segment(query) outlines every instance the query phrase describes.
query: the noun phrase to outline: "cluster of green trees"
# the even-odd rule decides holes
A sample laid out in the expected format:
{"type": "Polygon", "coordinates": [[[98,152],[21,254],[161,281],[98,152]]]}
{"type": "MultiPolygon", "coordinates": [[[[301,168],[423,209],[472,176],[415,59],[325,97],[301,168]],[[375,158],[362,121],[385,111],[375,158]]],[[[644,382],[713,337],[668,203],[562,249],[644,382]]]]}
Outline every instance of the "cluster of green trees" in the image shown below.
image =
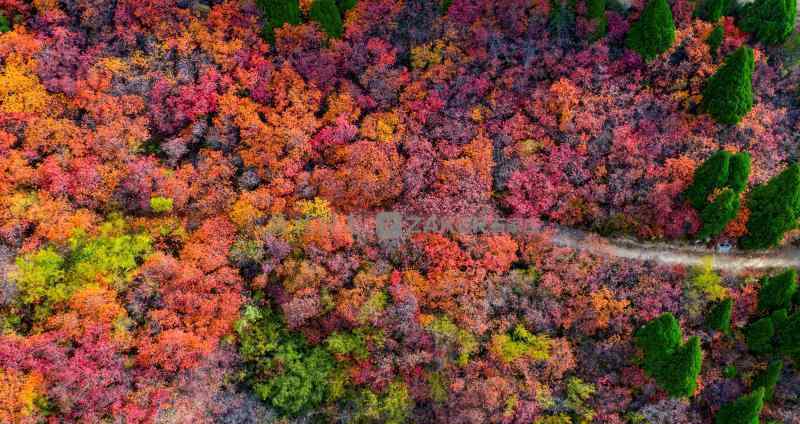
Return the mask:
{"type": "MultiPolygon", "coordinates": [[[[699,108],[711,115],[716,121],[725,124],[736,124],[749,112],[753,105],[752,76],[754,65],[752,48],[742,46],[726,58],[725,62],[708,81],[703,91],[703,101],[699,108]]],[[[757,0],[742,7],[736,12],[735,2],[728,0],[705,0],[697,3],[694,15],[710,22],[717,22],[723,15],[737,12],[737,23],[743,31],[753,33],[758,41],[768,44],[783,43],[794,30],[796,13],[796,2],[792,0],[757,0]]],[[[669,3],[665,0],[649,0],[640,17],[631,27],[625,39],[626,47],[635,51],[648,62],[668,50],[675,42],[675,24],[669,3]]],[[[722,43],[725,31],[718,25],[707,40],[714,55],[722,43]]],[[[601,10],[595,4],[602,0],[592,0],[586,3],[591,13],[601,10]]],[[[590,19],[596,17],[590,13],[590,19]]]]}
{"type": "MultiPolygon", "coordinates": [[[[758,299],[758,310],[762,317],[750,324],[744,330],[745,338],[749,349],[757,354],[769,354],[772,358],[764,369],[755,375],[751,384],[751,392],[722,407],[715,417],[716,424],[757,424],[764,402],[772,399],[776,385],[780,379],[784,364],[781,356],[786,355],[800,360],[800,307],[800,297],[798,293],[797,274],[794,269],[789,269],[779,274],[763,277],[758,299]],[[793,308],[795,313],[789,315],[793,308]]],[[[733,303],[731,299],[727,299],[714,307],[707,318],[708,325],[713,329],[727,333],[731,333],[730,320],[733,303]]]]}
{"type": "MultiPolygon", "coordinates": [[[[751,166],[751,158],[747,152],[732,153],[722,150],[714,153],[695,170],[692,182],[684,192],[684,197],[700,214],[703,224],[697,238],[705,239],[719,235],[730,221],[736,217],[740,206],[740,195],[747,187],[751,166]]],[[[800,217],[800,165],[792,164],[779,174],[763,184],[756,186],[748,193],[747,202],[750,213],[747,225],[748,234],[741,239],[741,246],[746,249],[762,249],[772,247],[780,243],[785,233],[795,228],[800,217]]]]}
{"type": "Polygon", "coordinates": [[[384,392],[377,393],[365,388],[359,389],[352,387],[342,364],[348,364],[347,358],[361,361],[368,357],[367,342],[368,336],[362,332],[334,333],[319,345],[310,345],[300,333],[289,331],[280,314],[267,307],[246,306],[235,328],[239,341],[239,352],[244,364],[241,379],[252,387],[258,397],[269,404],[284,416],[298,416],[316,410],[322,405],[341,400],[352,409],[353,422],[374,422],[403,423],[413,407],[413,402],[404,383],[392,382],[384,392]]]}
{"type": "Polygon", "coordinates": [[[747,152],[732,153],[724,150],[720,150],[713,154],[700,166],[695,171],[692,183],[688,186],[684,194],[691,205],[699,211],[703,224],[697,238],[704,239],[719,235],[728,223],[736,217],[740,206],[740,193],[746,188],[749,177],[751,166],[750,156],[747,152]],[[709,202],[709,197],[715,193],[713,201],[709,202]]]}
{"type": "Polygon", "coordinates": [[[795,0],[755,0],[754,2],[744,5],[738,15],[737,26],[746,32],[753,33],[757,40],[766,44],[779,44],[784,42],[794,30],[797,7],[795,0]]]}
{"type": "MultiPolygon", "coordinates": [[[[298,0],[257,0],[256,2],[264,16],[262,35],[270,42],[274,41],[274,30],[281,27],[285,24],[296,25],[302,23],[303,19],[298,0]]],[[[329,36],[339,38],[343,32],[343,15],[356,4],[358,0],[314,0],[308,12],[308,19],[317,23],[329,36]]]]}
{"type": "Polygon", "coordinates": [[[796,295],[797,291],[797,273],[793,268],[772,277],[765,277],[762,281],[762,285],[758,300],[759,311],[762,317],[749,325],[745,330],[746,341],[750,350],[757,353],[764,353],[794,357],[800,357],[800,310],[792,312],[799,299],[796,295]]]}
{"type": "Polygon", "coordinates": [[[673,397],[690,397],[697,388],[697,378],[700,372],[702,364],[702,352],[699,338],[695,336],[691,337],[684,343],[681,329],[677,320],[671,313],[665,313],[646,324],[635,333],[635,344],[643,351],[642,366],[646,374],[655,379],[658,385],[673,397]]]}

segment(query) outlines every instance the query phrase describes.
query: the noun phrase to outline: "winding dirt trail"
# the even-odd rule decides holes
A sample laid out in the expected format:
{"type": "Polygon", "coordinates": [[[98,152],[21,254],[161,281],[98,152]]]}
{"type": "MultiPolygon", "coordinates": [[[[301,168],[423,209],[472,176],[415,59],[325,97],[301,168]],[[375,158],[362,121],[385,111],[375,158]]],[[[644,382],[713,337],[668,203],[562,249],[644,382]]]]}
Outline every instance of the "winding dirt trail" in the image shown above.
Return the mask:
{"type": "Polygon", "coordinates": [[[691,266],[700,264],[703,259],[710,256],[713,260],[713,268],[719,270],[735,273],[739,273],[747,270],[757,270],[775,268],[800,267],[800,248],[788,247],[766,251],[733,251],[729,253],[719,253],[709,248],[673,244],[640,242],[632,239],[616,238],[605,238],[589,232],[562,227],[551,227],[553,231],[552,242],[557,245],[585,251],[599,256],[623,258],[644,261],[654,261],[665,264],[672,265],[678,264],[691,266]]]}

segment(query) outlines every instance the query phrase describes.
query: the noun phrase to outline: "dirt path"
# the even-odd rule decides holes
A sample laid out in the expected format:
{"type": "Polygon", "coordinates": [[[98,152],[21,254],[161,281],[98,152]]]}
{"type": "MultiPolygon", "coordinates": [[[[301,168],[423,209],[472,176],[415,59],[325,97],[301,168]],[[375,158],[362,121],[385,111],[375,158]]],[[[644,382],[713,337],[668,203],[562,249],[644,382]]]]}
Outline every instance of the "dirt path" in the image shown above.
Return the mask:
{"type": "Polygon", "coordinates": [[[552,241],[557,245],[586,251],[599,256],[615,257],[645,261],[654,261],[666,264],[697,265],[706,257],[711,256],[713,260],[713,268],[730,272],[738,273],[749,269],[753,270],[775,268],[800,267],[800,249],[789,247],[766,251],[719,253],[709,248],[689,246],[681,246],[664,243],[651,243],[619,238],[612,239],[604,238],[589,232],[561,227],[554,227],[552,241]]]}

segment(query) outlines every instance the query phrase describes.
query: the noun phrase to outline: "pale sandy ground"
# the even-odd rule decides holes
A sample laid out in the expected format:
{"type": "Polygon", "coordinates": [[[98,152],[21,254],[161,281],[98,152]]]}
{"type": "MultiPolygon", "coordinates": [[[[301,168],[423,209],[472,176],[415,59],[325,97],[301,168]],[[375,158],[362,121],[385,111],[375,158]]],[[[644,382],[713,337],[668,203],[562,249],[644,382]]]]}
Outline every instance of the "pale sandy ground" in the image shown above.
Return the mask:
{"type": "Polygon", "coordinates": [[[552,242],[556,245],[589,252],[598,256],[623,258],[644,261],[653,261],[669,265],[699,265],[705,257],[712,257],[714,269],[737,273],[747,270],[760,270],[773,268],[800,267],[800,248],[786,247],[765,251],[739,251],[735,250],[729,253],[719,253],[710,248],[652,242],[642,242],[630,239],[616,238],[604,238],[592,233],[563,227],[554,227],[552,234],[552,242]]]}

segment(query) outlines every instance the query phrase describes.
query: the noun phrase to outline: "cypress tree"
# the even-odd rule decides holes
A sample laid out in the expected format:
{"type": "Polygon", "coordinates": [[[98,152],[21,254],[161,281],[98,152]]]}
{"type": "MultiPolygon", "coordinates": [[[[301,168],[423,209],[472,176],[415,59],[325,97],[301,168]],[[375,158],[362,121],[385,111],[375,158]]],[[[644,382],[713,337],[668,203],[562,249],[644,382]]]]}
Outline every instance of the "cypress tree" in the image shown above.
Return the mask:
{"type": "Polygon", "coordinates": [[[301,17],[299,4],[299,0],[256,0],[256,3],[264,15],[264,22],[262,32],[262,36],[270,42],[274,41],[274,30],[281,27],[285,24],[296,25],[301,23],[301,17]]]}
{"type": "Polygon", "coordinates": [[[714,237],[722,233],[728,223],[736,217],[739,207],[739,201],[738,194],[727,188],[717,196],[715,200],[702,211],[700,215],[703,225],[697,237],[703,239],[710,237],[714,237]]]}
{"type": "Polygon", "coordinates": [[[762,249],[777,245],[782,239],[785,232],[791,229],[795,228],[800,207],[800,166],[793,164],[765,184],[759,185],[752,190],[749,197],[748,204],[750,215],[747,225],[748,234],[742,239],[742,247],[749,249],[762,249]]]}
{"type": "Polygon", "coordinates": [[[694,15],[699,18],[708,22],[716,22],[721,18],[727,5],[727,0],[706,0],[698,2],[694,15]]]}
{"type": "Polygon", "coordinates": [[[769,363],[767,368],[755,377],[752,384],[753,389],[762,388],[764,389],[764,400],[768,401],[772,399],[774,393],[774,389],[780,377],[783,367],[783,362],[780,360],[775,360],[769,363]]]}
{"type": "Polygon", "coordinates": [[[338,38],[341,37],[343,30],[342,22],[339,10],[334,0],[314,0],[311,6],[309,13],[310,19],[320,24],[322,28],[329,36],[338,38]]]}
{"type": "Polygon", "coordinates": [[[713,307],[707,319],[707,324],[710,328],[727,334],[730,330],[730,324],[732,312],[733,301],[729,297],[713,307]]]}
{"type": "Polygon", "coordinates": [[[626,37],[626,47],[639,53],[646,61],[650,61],[671,47],[675,40],[675,26],[672,13],[669,5],[666,0],[649,0],[638,21],[632,25],[626,37]]]}
{"type": "Polygon", "coordinates": [[[715,420],[715,424],[759,424],[759,416],[763,407],[764,395],[764,388],[758,388],[749,394],[743,396],[732,402],[723,405],[716,415],[715,420]]]}
{"type": "Polygon", "coordinates": [[[702,365],[702,354],[699,337],[691,337],[685,344],[681,345],[682,336],[680,327],[674,316],[670,313],[665,313],[649,322],[637,331],[635,337],[635,344],[643,350],[644,356],[642,365],[645,372],[656,380],[657,384],[672,396],[689,396],[696,390],[696,380],[702,365]]]}
{"type": "Polygon", "coordinates": [[[758,303],[758,309],[767,312],[790,307],[792,298],[797,290],[797,272],[791,268],[773,277],[765,277],[759,292],[758,303]]]}
{"type": "Polygon", "coordinates": [[[668,393],[674,397],[688,397],[692,395],[697,387],[697,378],[701,370],[702,364],[702,352],[699,337],[693,336],[682,346],[678,348],[675,352],[668,360],[655,374],[656,382],[668,393]]]}
{"type": "Polygon", "coordinates": [[[772,347],[772,339],[775,333],[774,324],[770,317],[764,317],[750,324],[745,330],[745,336],[747,345],[750,350],[757,353],[769,352],[772,347]]]}
{"type": "Polygon", "coordinates": [[[682,338],[682,333],[678,322],[672,314],[668,312],[663,314],[647,323],[636,332],[635,339],[635,343],[644,353],[643,369],[653,375],[663,363],[665,359],[672,355],[679,346],[682,338]]]}
{"type": "Polygon", "coordinates": [[[795,0],[757,0],[744,6],[737,22],[739,28],[746,32],[754,33],[757,39],[766,44],[778,44],[783,43],[794,30],[797,8],[795,0]]]}
{"type": "Polygon", "coordinates": [[[780,332],[778,335],[777,340],[778,350],[782,353],[793,357],[798,360],[800,360],[800,311],[791,315],[780,327],[780,332]]]}
{"type": "Polygon", "coordinates": [[[746,46],[742,46],[726,58],[724,64],[709,79],[703,90],[703,97],[701,105],[701,109],[708,113],[718,122],[726,124],[736,124],[749,112],[753,104],[752,81],[752,74],[754,67],[754,59],[752,49],[746,46]]]}
{"type": "Polygon", "coordinates": [[[695,170],[692,183],[687,188],[684,194],[687,199],[692,206],[699,211],[704,210],[708,205],[707,197],[717,188],[721,187],[727,182],[729,174],[729,169],[731,153],[727,151],[721,150],[713,154],[695,170]]]}

